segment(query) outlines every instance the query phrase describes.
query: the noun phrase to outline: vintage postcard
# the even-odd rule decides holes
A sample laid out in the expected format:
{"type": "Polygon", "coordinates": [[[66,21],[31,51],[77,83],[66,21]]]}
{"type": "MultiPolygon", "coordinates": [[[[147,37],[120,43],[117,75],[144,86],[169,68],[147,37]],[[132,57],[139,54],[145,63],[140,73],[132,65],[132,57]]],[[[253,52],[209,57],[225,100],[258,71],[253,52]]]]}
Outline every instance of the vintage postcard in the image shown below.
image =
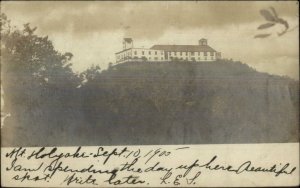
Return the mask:
{"type": "Polygon", "coordinates": [[[236,187],[299,186],[299,3],[295,1],[1,1],[1,186],[8,187],[236,187]]]}

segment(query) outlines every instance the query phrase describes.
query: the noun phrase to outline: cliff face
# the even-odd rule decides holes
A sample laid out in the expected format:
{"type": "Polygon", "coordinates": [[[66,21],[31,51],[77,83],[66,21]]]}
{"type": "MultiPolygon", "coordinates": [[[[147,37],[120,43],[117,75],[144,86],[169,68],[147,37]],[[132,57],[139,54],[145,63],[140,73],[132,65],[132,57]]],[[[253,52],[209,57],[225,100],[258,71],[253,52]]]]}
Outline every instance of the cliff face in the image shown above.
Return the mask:
{"type": "MultiPolygon", "coordinates": [[[[38,133],[33,139],[28,136],[24,128],[20,131],[21,139],[13,141],[18,145],[27,144],[30,141],[23,141],[30,139],[32,144],[37,143],[44,145],[97,145],[154,144],[191,144],[224,143],[254,143],[283,142],[297,142],[299,135],[298,122],[299,82],[291,79],[258,72],[246,65],[239,62],[221,61],[214,62],[193,63],[189,62],[151,63],[147,62],[127,63],[114,66],[103,72],[80,88],[62,104],[56,104],[49,100],[51,109],[33,111],[29,113],[39,115],[27,117],[27,121],[22,121],[22,127],[30,127],[30,132],[38,133]],[[61,111],[54,112],[57,107],[53,105],[60,105],[61,111]],[[52,135],[48,137],[44,135],[52,135]]],[[[17,120],[11,118],[12,122],[17,120]]]]}
{"type": "Polygon", "coordinates": [[[213,143],[252,143],[275,142],[293,142],[298,140],[298,82],[290,79],[258,72],[244,64],[234,62],[218,61],[220,62],[192,63],[173,62],[169,63],[130,63],[118,65],[103,73],[98,80],[87,85],[85,89],[99,88],[97,95],[86,92],[85,99],[90,99],[86,106],[94,106],[93,114],[88,113],[86,119],[102,124],[101,132],[106,132],[109,142],[115,144],[125,143],[130,144],[190,144],[213,143]]]}

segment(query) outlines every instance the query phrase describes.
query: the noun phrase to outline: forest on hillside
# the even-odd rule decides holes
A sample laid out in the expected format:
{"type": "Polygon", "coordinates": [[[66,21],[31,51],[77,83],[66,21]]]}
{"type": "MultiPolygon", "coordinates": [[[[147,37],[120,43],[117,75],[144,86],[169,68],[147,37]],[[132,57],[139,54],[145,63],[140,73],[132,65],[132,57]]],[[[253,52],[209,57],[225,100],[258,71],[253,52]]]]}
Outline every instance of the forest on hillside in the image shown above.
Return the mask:
{"type": "Polygon", "coordinates": [[[72,53],[61,53],[55,49],[52,42],[47,37],[35,35],[35,29],[27,23],[22,30],[12,27],[6,16],[1,14],[1,86],[4,92],[4,107],[2,112],[11,114],[5,120],[5,125],[1,130],[1,145],[6,146],[102,145],[149,144],[186,144],[233,143],[297,142],[299,136],[298,106],[299,100],[299,82],[289,78],[259,72],[245,64],[229,60],[219,60],[215,62],[158,62],[154,63],[144,62],[132,62],[111,66],[106,70],[101,70],[99,66],[93,66],[80,73],[74,73],[72,69],[72,53]]]}

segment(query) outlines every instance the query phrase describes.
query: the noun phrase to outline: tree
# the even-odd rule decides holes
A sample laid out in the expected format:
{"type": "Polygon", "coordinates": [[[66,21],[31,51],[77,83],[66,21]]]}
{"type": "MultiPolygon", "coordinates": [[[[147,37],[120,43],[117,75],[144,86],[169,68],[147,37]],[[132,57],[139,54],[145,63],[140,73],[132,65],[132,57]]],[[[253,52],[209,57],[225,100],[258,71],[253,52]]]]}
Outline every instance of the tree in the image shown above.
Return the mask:
{"type": "Polygon", "coordinates": [[[5,14],[1,14],[1,57],[2,81],[4,92],[4,96],[6,97],[13,95],[10,101],[19,101],[20,97],[24,100],[25,99],[19,95],[25,95],[27,90],[29,92],[27,97],[32,98],[32,89],[43,90],[50,88],[75,88],[80,82],[79,77],[73,73],[70,61],[73,55],[70,52],[62,54],[55,50],[51,41],[46,37],[37,36],[35,33],[36,28],[31,28],[29,24],[24,24],[24,28],[21,30],[11,26],[10,23],[5,14]]]}
{"type": "Polygon", "coordinates": [[[80,76],[83,81],[83,84],[87,82],[89,82],[93,80],[99,76],[100,75],[100,71],[101,69],[98,65],[94,66],[96,65],[92,65],[91,67],[81,73],[80,76]]]}
{"type": "Polygon", "coordinates": [[[24,129],[21,134],[31,135],[23,132],[36,130],[38,132],[42,130],[47,132],[44,134],[50,134],[51,129],[55,126],[64,124],[67,114],[72,108],[77,87],[81,81],[80,77],[73,72],[71,68],[72,64],[70,62],[73,56],[71,53],[61,53],[56,50],[47,36],[42,37],[35,34],[36,28],[30,27],[30,24],[24,24],[23,29],[19,29],[11,25],[5,14],[1,14],[1,85],[4,92],[3,96],[5,103],[3,110],[11,115],[7,122],[9,127],[15,132],[19,130],[18,126],[24,129]]]}

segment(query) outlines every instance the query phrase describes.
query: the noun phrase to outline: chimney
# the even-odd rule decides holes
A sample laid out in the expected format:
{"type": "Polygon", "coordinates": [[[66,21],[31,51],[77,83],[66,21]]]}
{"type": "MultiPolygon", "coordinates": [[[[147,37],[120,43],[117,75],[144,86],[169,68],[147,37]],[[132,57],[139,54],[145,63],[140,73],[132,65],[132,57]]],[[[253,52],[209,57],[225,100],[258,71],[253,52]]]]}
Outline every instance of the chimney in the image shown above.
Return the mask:
{"type": "Polygon", "coordinates": [[[124,38],[123,41],[123,50],[131,48],[133,48],[133,42],[132,38],[124,38]]]}
{"type": "Polygon", "coordinates": [[[199,45],[203,46],[207,45],[207,39],[203,38],[199,40],[199,45]]]}

